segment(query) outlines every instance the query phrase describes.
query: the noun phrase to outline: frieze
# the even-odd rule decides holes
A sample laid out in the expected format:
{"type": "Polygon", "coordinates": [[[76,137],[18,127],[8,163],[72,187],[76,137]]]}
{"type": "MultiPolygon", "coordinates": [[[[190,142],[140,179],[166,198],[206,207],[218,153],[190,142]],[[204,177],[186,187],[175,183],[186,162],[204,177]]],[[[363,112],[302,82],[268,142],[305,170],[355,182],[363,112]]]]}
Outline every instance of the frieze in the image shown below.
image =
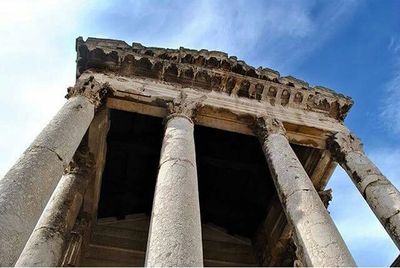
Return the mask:
{"type": "Polygon", "coordinates": [[[76,49],[78,54],[77,63],[77,76],[79,77],[84,71],[89,70],[105,73],[110,72],[129,77],[135,76],[159,80],[165,82],[179,85],[181,87],[190,87],[207,92],[212,91],[219,92],[233,96],[248,98],[263,102],[268,102],[274,106],[290,107],[318,112],[342,122],[353,103],[351,99],[321,86],[310,87],[308,83],[290,76],[281,77],[279,72],[266,68],[255,68],[249,65],[233,56],[229,56],[225,53],[216,51],[185,49],[187,48],[170,49],[146,47],[135,42],[130,46],[122,41],[105,39],[89,38],[85,41],[79,36],[76,43],[76,49]]]}

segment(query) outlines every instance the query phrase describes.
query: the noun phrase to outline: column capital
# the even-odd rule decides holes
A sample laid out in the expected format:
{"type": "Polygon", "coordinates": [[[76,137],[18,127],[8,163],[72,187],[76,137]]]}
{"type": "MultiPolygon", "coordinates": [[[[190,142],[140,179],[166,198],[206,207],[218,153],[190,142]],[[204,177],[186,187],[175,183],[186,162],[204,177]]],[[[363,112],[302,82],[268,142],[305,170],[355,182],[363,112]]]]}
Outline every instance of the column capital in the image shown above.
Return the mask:
{"type": "Polygon", "coordinates": [[[260,138],[264,138],[272,134],[280,134],[284,136],[286,136],[286,131],[284,127],[282,122],[276,119],[270,117],[264,116],[260,116],[255,118],[255,122],[254,131],[256,135],[260,138]]]}
{"type": "Polygon", "coordinates": [[[182,117],[186,118],[193,123],[193,121],[195,118],[197,111],[203,106],[203,102],[206,98],[206,96],[203,96],[199,98],[194,98],[190,99],[185,92],[181,91],[178,97],[176,98],[172,101],[167,103],[168,116],[167,116],[166,120],[168,120],[173,117],[182,117]]]}
{"type": "Polygon", "coordinates": [[[342,161],[349,152],[359,152],[363,153],[363,147],[362,143],[359,138],[354,135],[353,133],[349,132],[338,132],[333,135],[327,139],[327,147],[330,151],[333,157],[338,161],[342,161]]]}
{"type": "Polygon", "coordinates": [[[110,86],[107,82],[102,84],[95,80],[93,75],[88,78],[84,79],[77,79],[75,86],[67,88],[68,92],[65,97],[68,99],[75,96],[83,96],[89,99],[89,100],[97,109],[101,105],[107,93],[112,90],[110,86]]]}

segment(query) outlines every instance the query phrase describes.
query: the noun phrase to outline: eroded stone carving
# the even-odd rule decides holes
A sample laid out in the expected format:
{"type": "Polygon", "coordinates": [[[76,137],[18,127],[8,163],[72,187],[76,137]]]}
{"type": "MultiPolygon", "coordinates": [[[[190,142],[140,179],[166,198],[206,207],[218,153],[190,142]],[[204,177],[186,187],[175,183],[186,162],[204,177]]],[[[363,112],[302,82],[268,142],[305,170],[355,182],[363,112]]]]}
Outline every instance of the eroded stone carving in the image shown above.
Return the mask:
{"type": "Polygon", "coordinates": [[[257,135],[261,140],[265,140],[268,135],[275,134],[280,134],[286,137],[286,131],[281,121],[280,121],[276,119],[265,116],[263,117],[257,117],[255,120],[255,124],[253,127],[254,130],[257,135]]]}
{"type": "Polygon", "coordinates": [[[327,139],[327,146],[330,150],[332,155],[339,161],[343,161],[346,155],[350,152],[357,152],[364,153],[363,149],[363,145],[359,139],[353,134],[351,133],[347,133],[339,132],[327,139]]]}
{"type": "Polygon", "coordinates": [[[266,68],[255,68],[232,56],[228,57],[226,53],[215,51],[200,50],[200,51],[183,48],[177,49],[170,49],[146,47],[136,43],[131,46],[122,41],[90,38],[85,42],[82,38],[78,38],[76,43],[78,55],[77,70],[77,76],[90,69],[105,72],[113,72],[123,76],[137,76],[154,79],[170,83],[178,84],[184,87],[192,87],[207,91],[223,92],[230,95],[253,99],[275,105],[288,106],[306,110],[311,110],[342,121],[353,103],[351,99],[324,87],[319,86],[311,87],[305,82],[290,76],[283,77],[276,71],[266,68]],[[269,95],[272,87],[275,93],[269,95]]]}
{"type": "Polygon", "coordinates": [[[94,76],[90,76],[89,78],[81,80],[77,80],[77,81],[74,87],[69,87],[67,95],[65,97],[68,99],[72,97],[80,95],[88,98],[91,103],[97,108],[101,105],[102,101],[109,91],[111,91],[111,88],[108,83],[101,84],[94,79],[94,76]]]}
{"type": "Polygon", "coordinates": [[[199,98],[192,99],[188,98],[187,94],[185,92],[181,91],[178,97],[176,98],[171,102],[167,102],[167,107],[169,115],[166,119],[167,120],[168,120],[172,117],[179,116],[184,117],[188,119],[189,119],[192,123],[198,110],[203,106],[202,102],[206,99],[206,95],[199,98]]]}

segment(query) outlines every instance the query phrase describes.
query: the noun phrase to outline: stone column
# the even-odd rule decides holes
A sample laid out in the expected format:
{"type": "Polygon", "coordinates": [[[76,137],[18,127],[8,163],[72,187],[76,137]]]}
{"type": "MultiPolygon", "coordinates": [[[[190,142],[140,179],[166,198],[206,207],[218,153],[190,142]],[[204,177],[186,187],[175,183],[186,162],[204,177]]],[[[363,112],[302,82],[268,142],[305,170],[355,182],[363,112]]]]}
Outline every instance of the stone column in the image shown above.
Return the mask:
{"type": "Polygon", "coordinates": [[[10,266],[14,264],[23,249],[41,214],[62,175],[72,158],[94,116],[96,106],[100,104],[100,100],[108,89],[107,85],[99,85],[92,77],[86,80],[79,81],[75,87],[69,89],[69,99],[66,103],[49,123],[8,172],[0,181],[0,266],[10,266]]]}
{"type": "Polygon", "coordinates": [[[276,120],[268,118],[258,118],[256,132],[260,140],[273,179],[281,202],[288,221],[294,228],[294,239],[297,249],[296,254],[302,265],[309,266],[355,266],[355,263],[342,238],[332,220],[306,172],[291,147],[285,135],[285,131],[282,123],[276,120]]]}
{"type": "Polygon", "coordinates": [[[194,138],[193,134],[194,126],[192,119],[195,111],[199,106],[198,102],[186,100],[186,96],[182,96],[170,106],[170,114],[166,119],[166,128],[161,153],[158,176],[155,190],[145,263],[146,266],[166,266],[173,267],[196,266],[203,266],[202,242],[199,200],[194,138]]]}
{"type": "Polygon", "coordinates": [[[329,139],[327,145],[330,150],[332,155],[335,159],[348,174],[352,179],[358,189],[386,230],[398,248],[400,249],[400,193],[396,188],[380,171],[369,159],[364,152],[360,141],[353,134],[347,133],[337,133],[329,139]]]}
{"type": "Polygon", "coordinates": [[[60,265],[66,244],[79,212],[83,201],[83,197],[88,184],[90,172],[91,164],[88,148],[83,146],[75,153],[74,160],[67,169],[67,173],[62,177],[28,241],[16,264],[17,267],[26,266],[54,267],[60,265]]]}

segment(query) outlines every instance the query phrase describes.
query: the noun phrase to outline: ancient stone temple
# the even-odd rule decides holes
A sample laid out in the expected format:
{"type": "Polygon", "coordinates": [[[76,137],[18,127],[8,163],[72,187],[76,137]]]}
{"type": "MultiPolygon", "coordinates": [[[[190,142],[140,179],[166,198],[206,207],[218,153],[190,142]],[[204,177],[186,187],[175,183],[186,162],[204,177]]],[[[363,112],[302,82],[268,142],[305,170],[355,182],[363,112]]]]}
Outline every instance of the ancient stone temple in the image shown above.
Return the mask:
{"type": "Polygon", "coordinates": [[[366,156],[357,137],[346,128],[343,121],[352,104],[351,99],[324,87],[311,87],[306,82],[290,77],[281,77],[278,72],[265,68],[256,69],[222,52],[202,50],[151,48],[135,43],[131,46],[121,41],[90,38],[85,41],[79,37],[76,42],[77,60],[77,83],[68,90],[66,103],[0,182],[0,266],[193,266],[356,266],[327,209],[332,193],[324,188],[337,164],[343,167],[395,243],[400,246],[400,193],[366,156]]]}

